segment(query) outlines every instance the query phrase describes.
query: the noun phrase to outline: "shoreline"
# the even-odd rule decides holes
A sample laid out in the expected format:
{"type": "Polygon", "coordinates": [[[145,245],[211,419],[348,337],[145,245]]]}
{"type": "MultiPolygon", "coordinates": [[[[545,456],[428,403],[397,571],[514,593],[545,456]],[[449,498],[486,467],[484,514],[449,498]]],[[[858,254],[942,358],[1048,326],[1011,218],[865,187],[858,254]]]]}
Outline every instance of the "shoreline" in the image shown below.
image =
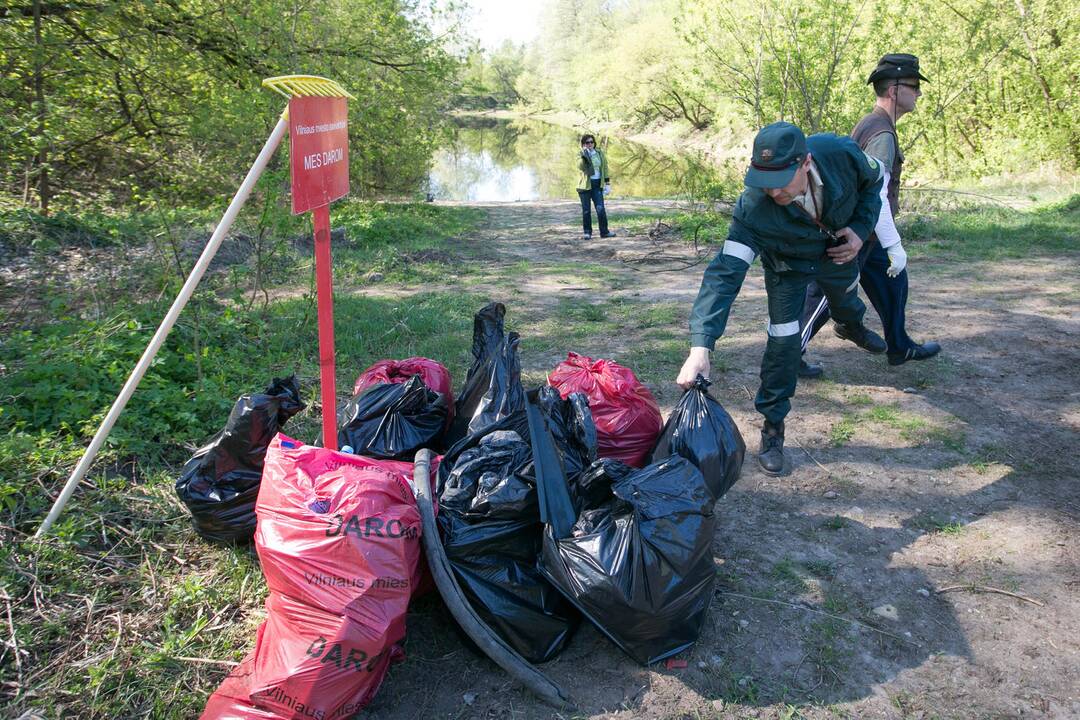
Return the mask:
{"type": "MultiPolygon", "coordinates": [[[[537,121],[600,135],[607,134],[670,154],[698,153],[718,167],[733,163],[741,167],[749,156],[753,135],[752,131],[732,126],[724,130],[711,129],[699,131],[677,122],[655,123],[641,131],[630,131],[621,123],[611,120],[591,119],[583,113],[572,111],[525,112],[518,110],[499,109],[486,111],[447,111],[449,117],[469,117],[537,121]]],[[[921,176],[915,171],[905,171],[905,187],[932,189],[961,193],[978,192],[993,200],[1023,207],[1060,201],[1080,193],[1080,174],[1070,175],[1051,163],[1043,163],[1022,173],[1005,172],[973,178],[951,180],[937,176],[921,176]]]]}

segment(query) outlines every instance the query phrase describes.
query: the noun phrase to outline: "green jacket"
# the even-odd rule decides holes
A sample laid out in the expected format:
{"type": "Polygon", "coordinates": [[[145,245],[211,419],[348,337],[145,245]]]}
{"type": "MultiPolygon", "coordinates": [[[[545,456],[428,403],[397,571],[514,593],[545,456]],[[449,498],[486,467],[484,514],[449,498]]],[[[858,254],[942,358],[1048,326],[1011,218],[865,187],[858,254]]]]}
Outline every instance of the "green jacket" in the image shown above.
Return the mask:
{"type": "MultiPolygon", "coordinates": [[[[577,186],[577,190],[588,190],[590,187],[590,181],[594,173],[591,162],[587,158],[579,156],[579,169],[581,172],[577,186]]],[[[598,148],[595,149],[600,159],[600,176],[604,184],[610,183],[610,178],[608,165],[606,154],[598,148]]]]}
{"type": "MultiPolygon", "coordinates": [[[[820,263],[831,262],[826,255],[827,237],[797,205],[778,206],[762,189],[746,188],[737,202],[725,245],[706,270],[690,318],[691,345],[712,348],[724,331],[731,306],[754,259],[760,255],[764,266],[776,273],[792,272],[813,274],[820,263]]],[[[822,224],[835,231],[847,226],[866,241],[874,227],[880,211],[881,168],[877,161],[865,155],[851,139],[830,134],[818,134],[807,137],[807,146],[823,182],[822,224]]],[[[857,264],[852,260],[853,276],[858,276],[857,264]]]]}

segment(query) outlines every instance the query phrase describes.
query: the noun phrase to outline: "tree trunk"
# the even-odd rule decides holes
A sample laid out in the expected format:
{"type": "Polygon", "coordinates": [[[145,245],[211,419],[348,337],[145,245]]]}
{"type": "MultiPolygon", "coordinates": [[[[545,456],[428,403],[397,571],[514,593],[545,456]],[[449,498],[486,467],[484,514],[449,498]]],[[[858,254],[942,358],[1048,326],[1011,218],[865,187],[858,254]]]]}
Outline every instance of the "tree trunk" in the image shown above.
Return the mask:
{"type": "Polygon", "coordinates": [[[1014,0],[1019,14],[1020,26],[1020,32],[1028,52],[1028,59],[1041,90],[1050,116],[1051,124],[1054,120],[1054,105],[1051,90],[1040,66],[1035,46],[1026,28],[1027,16],[1027,10],[1022,0],[1014,0]]]}
{"type": "Polygon", "coordinates": [[[34,89],[35,94],[38,138],[38,146],[35,162],[37,170],[37,180],[40,209],[43,215],[47,215],[50,197],[48,170],[48,143],[46,133],[46,111],[44,81],[44,67],[45,55],[42,37],[41,0],[33,0],[34,38],[35,44],[34,89]]]}

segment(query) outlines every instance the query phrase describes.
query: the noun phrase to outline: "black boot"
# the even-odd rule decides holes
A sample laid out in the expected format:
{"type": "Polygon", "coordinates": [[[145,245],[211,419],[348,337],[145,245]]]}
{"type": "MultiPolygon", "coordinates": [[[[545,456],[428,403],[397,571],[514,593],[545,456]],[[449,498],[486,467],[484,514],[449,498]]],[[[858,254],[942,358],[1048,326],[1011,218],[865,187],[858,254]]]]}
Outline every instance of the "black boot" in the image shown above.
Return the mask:
{"type": "Polygon", "coordinates": [[[861,348],[871,353],[877,354],[884,353],[887,349],[887,345],[881,337],[861,323],[845,325],[835,322],[834,327],[835,334],[842,339],[852,342],[861,348]]]}
{"type": "Polygon", "coordinates": [[[761,448],[758,458],[759,463],[765,473],[775,476],[783,474],[784,464],[783,444],[784,440],[784,423],[774,424],[767,420],[763,424],[761,432],[761,448]]]}

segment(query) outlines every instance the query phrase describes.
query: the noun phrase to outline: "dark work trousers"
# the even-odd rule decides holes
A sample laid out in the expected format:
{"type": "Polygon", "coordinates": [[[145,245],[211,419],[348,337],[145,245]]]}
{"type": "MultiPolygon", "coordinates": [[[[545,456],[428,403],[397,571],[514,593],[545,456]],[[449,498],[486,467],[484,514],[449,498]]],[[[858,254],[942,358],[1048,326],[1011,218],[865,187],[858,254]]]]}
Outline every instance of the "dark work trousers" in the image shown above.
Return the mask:
{"type": "Polygon", "coordinates": [[[608,225],[604,199],[602,178],[600,179],[590,179],[590,190],[577,190],[581,202],[583,229],[584,235],[592,235],[592,223],[590,203],[595,206],[601,236],[608,235],[608,225]]]}
{"type": "MultiPolygon", "coordinates": [[[[890,264],[886,251],[872,235],[871,240],[865,243],[858,256],[858,262],[861,270],[860,285],[881,319],[888,354],[903,354],[916,344],[907,334],[905,328],[905,311],[908,295],[908,275],[906,269],[892,279],[885,273],[890,264]]],[[[812,337],[830,320],[829,302],[815,282],[807,286],[806,303],[800,324],[801,348],[804,353],[812,337]]]]}
{"type": "Polygon", "coordinates": [[[823,291],[833,308],[837,321],[846,324],[860,324],[865,313],[865,306],[858,296],[859,271],[855,262],[838,265],[824,258],[813,272],[775,271],[765,266],[765,279],[769,312],[768,339],[761,366],[761,385],[755,400],[756,409],[774,424],[781,423],[790,410],[790,398],[794,395],[801,349],[799,328],[809,284],[815,282],[823,291]]]}

